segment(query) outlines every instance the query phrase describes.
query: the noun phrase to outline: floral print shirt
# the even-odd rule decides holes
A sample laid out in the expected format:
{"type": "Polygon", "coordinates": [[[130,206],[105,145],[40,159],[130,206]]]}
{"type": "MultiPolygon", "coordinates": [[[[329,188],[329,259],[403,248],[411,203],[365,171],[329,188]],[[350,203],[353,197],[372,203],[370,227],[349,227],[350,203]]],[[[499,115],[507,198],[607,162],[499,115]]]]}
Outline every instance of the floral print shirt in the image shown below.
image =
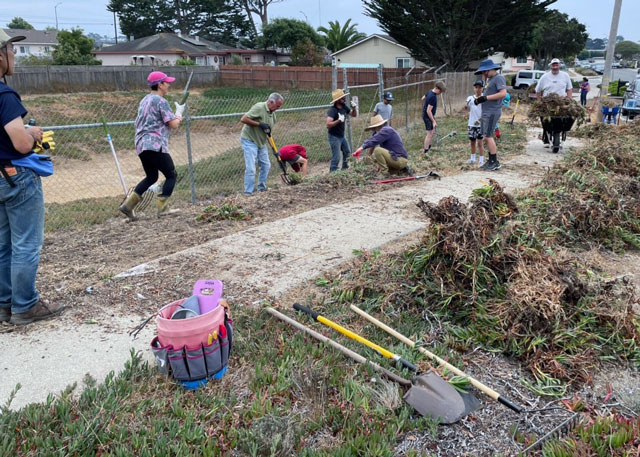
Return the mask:
{"type": "Polygon", "coordinates": [[[138,113],[135,123],[135,139],[136,151],[138,155],[147,150],[169,153],[169,134],[170,130],[168,123],[176,117],[171,110],[169,103],[164,97],[156,94],[147,94],[139,104],[138,113]]]}

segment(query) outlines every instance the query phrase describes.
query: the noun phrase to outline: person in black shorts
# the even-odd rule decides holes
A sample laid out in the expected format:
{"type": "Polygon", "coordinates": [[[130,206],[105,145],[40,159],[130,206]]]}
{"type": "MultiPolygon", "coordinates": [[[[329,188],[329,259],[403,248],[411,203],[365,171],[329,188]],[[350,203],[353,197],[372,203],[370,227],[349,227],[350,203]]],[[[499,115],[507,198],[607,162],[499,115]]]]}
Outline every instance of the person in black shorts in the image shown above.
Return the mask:
{"type": "Polygon", "coordinates": [[[437,107],[437,96],[445,92],[446,90],[446,86],[443,81],[438,81],[433,89],[423,96],[422,99],[424,102],[422,114],[422,117],[425,124],[426,134],[424,142],[424,154],[428,153],[431,147],[431,144],[437,125],[435,118],[437,107]]]}

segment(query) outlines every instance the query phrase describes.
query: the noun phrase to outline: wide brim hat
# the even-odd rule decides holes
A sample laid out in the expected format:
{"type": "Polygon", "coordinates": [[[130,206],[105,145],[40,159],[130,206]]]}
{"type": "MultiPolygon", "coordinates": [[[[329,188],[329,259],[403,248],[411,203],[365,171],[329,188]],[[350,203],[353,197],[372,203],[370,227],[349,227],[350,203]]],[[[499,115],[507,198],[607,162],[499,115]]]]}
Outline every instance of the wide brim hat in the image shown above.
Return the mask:
{"type": "Polygon", "coordinates": [[[381,115],[376,115],[371,118],[369,126],[365,128],[365,130],[369,130],[375,128],[384,124],[387,122],[381,115]]]}
{"type": "Polygon", "coordinates": [[[332,92],[332,100],[331,105],[342,98],[346,97],[348,94],[341,89],[337,89],[332,92]]]}
{"type": "Polygon", "coordinates": [[[474,73],[474,75],[478,75],[485,71],[496,69],[500,69],[502,67],[499,65],[494,63],[493,60],[489,59],[484,59],[486,60],[483,60],[478,68],[474,73]]]}
{"type": "Polygon", "coordinates": [[[9,43],[14,42],[21,41],[26,39],[26,37],[21,35],[15,36],[12,37],[8,34],[2,29],[0,29],[0,48],[4,47],[5,46],[9,43]]]}

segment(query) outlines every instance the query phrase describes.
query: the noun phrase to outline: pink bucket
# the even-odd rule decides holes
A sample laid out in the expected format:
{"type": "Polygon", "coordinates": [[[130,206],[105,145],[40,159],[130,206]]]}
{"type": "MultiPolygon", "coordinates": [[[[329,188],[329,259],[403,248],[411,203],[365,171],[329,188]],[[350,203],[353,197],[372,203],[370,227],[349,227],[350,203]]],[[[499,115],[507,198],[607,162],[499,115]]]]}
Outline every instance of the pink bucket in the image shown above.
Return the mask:
{"type": "Polygon", "coordinates": [[[165,306],[159,310],[159,314],[157,318],[158,340],[162,346],[172,345],[175,348],[180,348],[184,346],[193,347],[208,343],[209,335],[218,330],[221,325],[224,326],[225,320],[225,308],[222,306],[218,306],[208,313],[199,316],[186,319],[172,320],[170,319],[174,312],[186,299],[181,299],[165,306]]]}

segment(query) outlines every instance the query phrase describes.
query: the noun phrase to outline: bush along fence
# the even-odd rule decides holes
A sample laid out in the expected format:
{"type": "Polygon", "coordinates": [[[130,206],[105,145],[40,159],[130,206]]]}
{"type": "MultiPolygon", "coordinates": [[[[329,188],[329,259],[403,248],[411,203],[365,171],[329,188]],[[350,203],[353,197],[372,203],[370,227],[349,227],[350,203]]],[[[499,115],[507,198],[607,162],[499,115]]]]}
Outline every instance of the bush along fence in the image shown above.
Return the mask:
{"type": "MultiPolygon", "coordinates": [[[[31,117],[46,130],[55,130],[56,148],[53,152],[55,175],[43,179],[47,211],[46,230],[51,231],[74,225],[86,225],[99,223],[117,214],[117,208],[124,195],[123,184],[128,189],[134,187],[144,174],[134,146],[134,124],[138,104],[146,91],[64,95],[31,96],[24,98],[31,117]],[[101,121],[104,115],[122,174],[121,179],[101,121]]],[[[201,92],[193,91],[181,127],[171,136],[169,148],[178,172],[178,182],[174,194],[177,204],[185,204],[242,191],[244,160],[240,144],[241,118],[254,103],[266,100],[272,89],[213,88],[201,92]]],[[[339,80],[352,96],[358,96],[360,115],[349,120],[347,133],[353,150],[363,142],[366,134],[365,130],[376,104],[385,90],[392,89],[395,98],[392,125],[404,136],[415,126],[422,128],[422,96],[441,78],[453,89],[447,91],[443,99],[444,106],[461,107],[468,92],[458,80],[471,80],[467,74],[449,74],[436,78],[431,73],[378,81],[374,84],[351,85],[348,77],[339,80]]],[[[277,113],[278,120],[273,133],[277,147],[293,143],[303,144],[307,150],[311,167],[327,168],[331,155],[325,123],[331,96],[331,90],[279,90],[286,102],[277,113]]],[[[177,88],[167,96],[171,102],[181,99],[181,92],[177,88]]],[[[278,173],[271,172],[270,182],[275,185],[279,182],[278,173]]],[[[277,166],[270,153],[274,171],[277,166]]]]}

